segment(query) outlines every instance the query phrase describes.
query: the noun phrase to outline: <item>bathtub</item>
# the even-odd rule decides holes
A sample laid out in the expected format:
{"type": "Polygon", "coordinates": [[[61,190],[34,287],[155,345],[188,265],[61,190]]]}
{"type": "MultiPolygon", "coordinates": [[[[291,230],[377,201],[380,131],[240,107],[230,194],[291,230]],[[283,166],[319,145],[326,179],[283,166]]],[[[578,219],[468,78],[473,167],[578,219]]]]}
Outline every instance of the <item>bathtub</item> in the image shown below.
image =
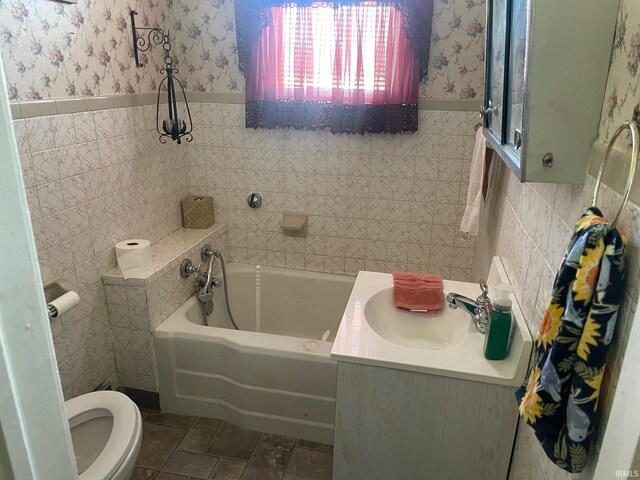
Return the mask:
{"type": "Polygon", "coordinates": [[[155,330],[153,335],[159,379],[160,401],[163,409],[171,412],[223,419],[246,429],[281,434],[324,443],[333,443],[336,382],[336,362],[330,359],[332,344],[356,277],[230,263],[227,268],[231,311],[241,331],[233,330],[226,314],[223,288],[215,289],[214,310],[205,323],[200,304],[194,295],[155,330]]]}

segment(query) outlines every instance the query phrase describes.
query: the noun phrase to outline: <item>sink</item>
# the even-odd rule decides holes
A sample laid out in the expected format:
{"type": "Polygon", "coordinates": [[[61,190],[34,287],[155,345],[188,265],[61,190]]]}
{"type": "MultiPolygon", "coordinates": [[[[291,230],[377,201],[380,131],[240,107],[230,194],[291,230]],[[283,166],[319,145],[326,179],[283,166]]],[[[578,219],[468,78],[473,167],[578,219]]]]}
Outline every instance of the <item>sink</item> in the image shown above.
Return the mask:
{"type": "MultiPolygon", "coordinates": [[[[446,305],[441,313],[433,315],[397,310],[393,305],[393,280],[391,274],[361,271],[357,277],[332,347],[331,358],[339,362],[356,363],[387,368],[516,387],[521,385],[526,374],[533,342],[524,318],[515,298],[512,293],[514,326],[510,352],[506,359],[498,361],[487,360],[483,355],[485,336],[477,331],[470,316],[462,310],[451,310],[446,305]]],[[[477,282],[462,282],[443,279],[444,294],[454,292],[475,299],[481,292],[477,282]]],[[[510,282],[500,258],[494,257],[487,279],[490,297],[495,291],[495,285],[510,282]]]]}
{"type": "Polygon", "coordinates": [[[459,343],[472,331],[473,325],[469,315],[460,310],[453,310],[446,307],[440,314],[429,314],[405,311],[395,308],[393,304],[393,288],[389,287],[379,291],[371,296],[364,304],[364,316],[366,321],[377,334],[389,341],[399,345],[414,348],[436,350],[444,349],[459,343]]]}

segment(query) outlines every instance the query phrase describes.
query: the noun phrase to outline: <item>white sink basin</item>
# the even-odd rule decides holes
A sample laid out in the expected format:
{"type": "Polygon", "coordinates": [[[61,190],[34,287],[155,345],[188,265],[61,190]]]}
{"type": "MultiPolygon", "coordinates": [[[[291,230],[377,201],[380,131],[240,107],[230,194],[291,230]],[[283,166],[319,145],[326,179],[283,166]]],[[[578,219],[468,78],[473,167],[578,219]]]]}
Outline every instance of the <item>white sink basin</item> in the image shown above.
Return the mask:
{"type": "MultiPolygon", "coordinates": [[[[390,274],[361,271],[358,275],[348,302],[332,348],[331,358],[340,362],[350,362],[502,385],[519,386],[524,380],[533,343],[521,311],[512,294],[513,316],[515,324],[509,355],[504,360],[492,361],[485,359],[483,355],[485,336],[477,331],[469,315],[461,310],[450,310],[447,305],[439,315],[429,315],[398,310],[393,305],[393,280],[390,274]]],[[[444,294],[454,292],[475,299],[481,292],[477,283],[443,280],[444,294]]],[[[496,285],[509,282],[500,260],[494,257],[487,281],[492,296],[496,285]]]]}
{"type": "Polygon", "coordinates": [[[449,347],[460,343],[469,333],[473,327],[470,316],[462,311],[449,309],[447,305],[440,314],[429,314],[405,311],[395,308],[393,304],[393,288],[389,287],[377,292],[366,301],[364,307],[364,316],[366,321],[378,335],[396,344],[414,348],[437,350],[449,347]]]}

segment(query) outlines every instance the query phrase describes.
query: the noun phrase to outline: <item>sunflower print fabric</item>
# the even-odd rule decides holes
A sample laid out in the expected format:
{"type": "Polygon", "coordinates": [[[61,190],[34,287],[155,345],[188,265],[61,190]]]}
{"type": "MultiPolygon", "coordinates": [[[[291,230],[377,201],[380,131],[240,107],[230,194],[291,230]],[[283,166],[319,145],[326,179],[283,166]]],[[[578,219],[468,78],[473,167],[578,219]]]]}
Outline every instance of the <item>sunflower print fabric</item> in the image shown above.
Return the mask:
{"type": "Polygon", "coordinates": [[[624,271],[623,257],[624,244],[619,232],[608,224],[598,209],[590,208],[577,222],[561,266],[553,285],[552,296],[536,338],[528,379],[516,393],[520,415],[534,430],[547,456],[558,466],[570,472],[581,472],[586,465],[606,360],[607,350],[612,338],[623,293],[624,271]]]}

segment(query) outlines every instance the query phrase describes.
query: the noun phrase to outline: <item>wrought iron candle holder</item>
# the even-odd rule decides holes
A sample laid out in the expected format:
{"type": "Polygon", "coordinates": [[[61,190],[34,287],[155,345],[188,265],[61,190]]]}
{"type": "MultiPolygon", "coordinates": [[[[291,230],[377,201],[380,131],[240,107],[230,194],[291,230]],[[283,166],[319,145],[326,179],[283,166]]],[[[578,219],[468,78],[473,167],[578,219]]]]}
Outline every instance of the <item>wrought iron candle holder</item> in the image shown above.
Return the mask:
{"type": "Polygon", "coordinates": [[[191,115],[183,83],[176,76],[178,70],[173,67],[173,60],[170,55],[171,46],[169,32],[156,27],[137,27],[135,23],[137,12],[132,10],[130,14],[133,38],[134,59],[137,67],[145,66],[139,61],[139,53],[148,51],[152,45],[162,45],[164,52],[164,59],[165,67],[159,71],[165,75],[158,86],[156,120],[156,128],[161,143],[167,143],[167,137],[181,145],[183,137],[188,143],[193,140],[192,132],[193,128],[191,115]],[[186,112],[186,118],[181,119],[178,110],[178,99],[176,93],[176,83],[183,100],[186,112]],[[167,101],[167,116],[161,116],[161,96],[164,87],[166,89],[167,101]]]}

